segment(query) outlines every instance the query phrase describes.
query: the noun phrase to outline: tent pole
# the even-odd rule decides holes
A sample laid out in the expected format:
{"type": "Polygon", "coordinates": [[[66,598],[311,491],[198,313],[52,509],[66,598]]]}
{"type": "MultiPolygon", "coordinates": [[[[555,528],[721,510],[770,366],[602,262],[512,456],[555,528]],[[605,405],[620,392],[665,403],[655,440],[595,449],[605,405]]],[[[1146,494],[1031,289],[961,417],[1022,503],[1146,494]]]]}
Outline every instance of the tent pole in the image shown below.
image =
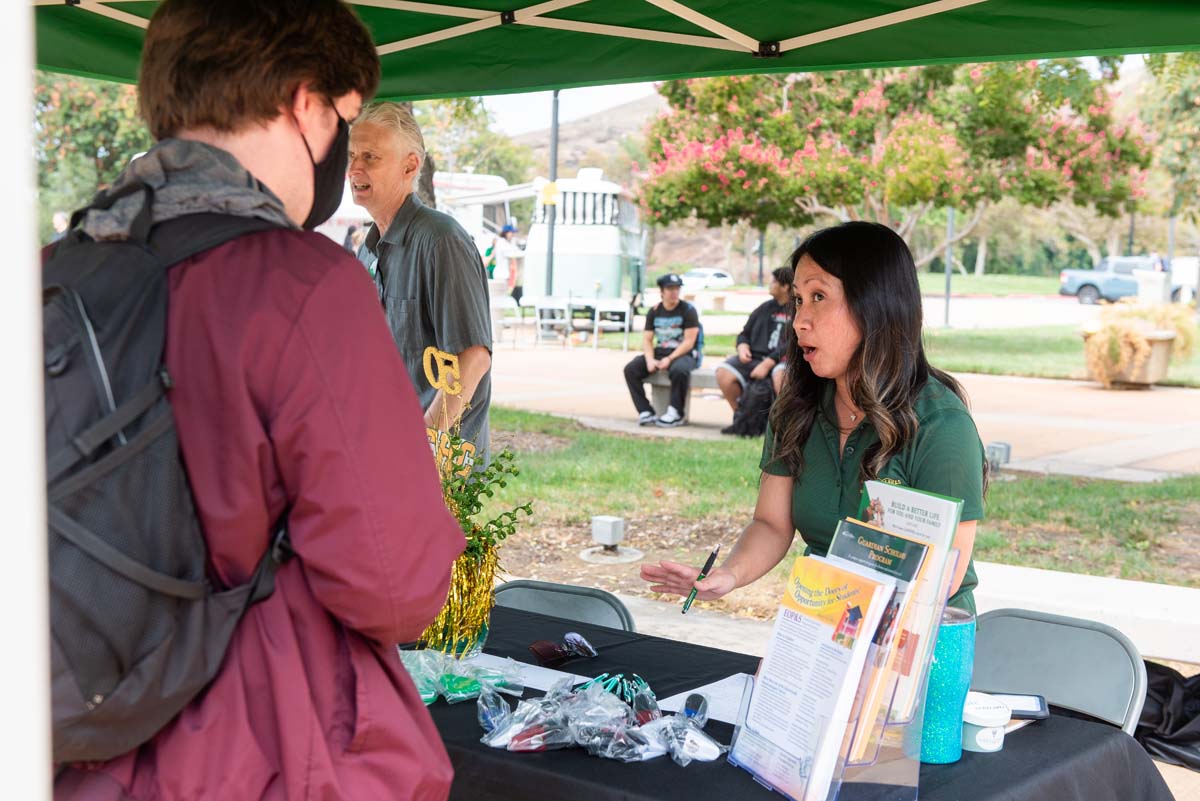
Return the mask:
{"type": "Polygon", "coordinates": [[[13,268],[6,271],[4,291],[0,293],[0,319],[4,320],[4,344],[0,370],[19,391],[4,393],[0,406],[0,441],[6,443],[0,458],[0,508],[4,508],[8,537],[5,581],[0,582],[0,604],[9,611],[5,642],[11,656],[0,670],[11,707],[0,740],[0,772],[10,790],[4,795],[41,801],[50,797],[51,776],[45,495],[43,434],[36,424],[43,420],[40,318],[36,240],[37,220],[32,154],[33,113],[33,10],[25,3],[0,4],[0,24],[7,33],[8,46],[0,50],[0,72],[7,76],[0,84],[0,103],[19,117],[0,129],[0,152],[6,153],[6,176],[14,189],[3,202],[2,217],[7,221],[6,260],[13,268]]]}
{"type": "MultiPolygon", "coordinates": [[[[558,203],[551,205],[544,205],[543,208],[548,208],[547,254],[546,259],[545,292],[547,297],[553,296],[555,224],[558,213],[558,203]]],[[[552,96],[552,112],[549,162],[550,182],[553,186],[557,182],[558,166],[558,143],[559,125],[558,121],[559,107],[559,90],[555,89],[552,96]]],[[[553,193],[557,194],[556,186],[553,193]]]]}

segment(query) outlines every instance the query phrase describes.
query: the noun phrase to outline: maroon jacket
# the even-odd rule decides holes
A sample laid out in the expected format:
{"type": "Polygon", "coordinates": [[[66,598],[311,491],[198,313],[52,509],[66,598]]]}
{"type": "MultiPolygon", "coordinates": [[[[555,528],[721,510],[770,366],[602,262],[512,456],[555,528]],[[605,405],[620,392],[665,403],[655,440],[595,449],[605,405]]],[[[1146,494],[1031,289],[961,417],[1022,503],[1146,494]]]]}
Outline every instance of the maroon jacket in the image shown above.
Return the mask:
{"type": "Polygon", "coordinates": [[[396,654],[395,643],[415,640],[445,601],[451,563],[465,545],[461,531],[444,506],[418,403],[366,271],[341,247],[320,235],[282,230],[247,235],[171,269],[166,362],[176,384],[171,394],[182,450],[216,574],[229,585],[247,581],[266,548],[271,525],[287,508],[290,537],[298,557],[280,568],[273,596],[253,607],[239,625],[215,682],[158,735],[138,751],[97,766],[71,768],[56,781],[56,799],[131,799],[163,801],[270,801],[446,798],[453,773],[438,734],[396,654]]]}

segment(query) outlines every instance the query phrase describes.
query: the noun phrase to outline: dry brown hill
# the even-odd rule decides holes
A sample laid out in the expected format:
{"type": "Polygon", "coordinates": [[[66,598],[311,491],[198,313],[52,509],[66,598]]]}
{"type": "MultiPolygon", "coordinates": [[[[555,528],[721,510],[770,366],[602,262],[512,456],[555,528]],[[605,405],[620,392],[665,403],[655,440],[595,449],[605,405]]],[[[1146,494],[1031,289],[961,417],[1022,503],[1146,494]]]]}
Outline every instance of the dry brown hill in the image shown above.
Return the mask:
{"type": "MultiPolygon", "coordinates": [[[[640,137],[647,124],[667,107],[661,95],[654,94],[559,125],[559,176],[572,178],[580,167],[606,167],[618,156],[622,141],[627,137],[640,137]]],[[[736,255],[731,257],[721,231],[695,225],[675,225],[655,231],[649,261],[649,271],[652,276],[670,266],[729,266],[739,277],[743,270],[743,259],[736,255]]],[[[548,175],[549,128],[514,136],[515,142],[532,148],[539,173],[548,175]]]]}

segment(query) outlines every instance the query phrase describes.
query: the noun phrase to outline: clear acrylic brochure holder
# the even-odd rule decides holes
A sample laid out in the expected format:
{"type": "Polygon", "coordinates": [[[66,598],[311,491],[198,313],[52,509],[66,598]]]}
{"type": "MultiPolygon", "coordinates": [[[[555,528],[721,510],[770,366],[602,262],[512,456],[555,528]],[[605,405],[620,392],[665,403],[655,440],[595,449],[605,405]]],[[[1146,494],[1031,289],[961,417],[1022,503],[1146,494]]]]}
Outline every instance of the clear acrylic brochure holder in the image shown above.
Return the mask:
{"type": "MultiPolygon", "coordinates": [[[[895,634],[899,641],[871,647],[825,801],[917,801],[925,689],[938,629],[956,570],[959,552],[951,549],[936,587],[913,598],[904,617],[905,627],[895,634]],[[867,697],[875,697],[876,703],[866,704],[867,697]]],[[[734,747],[743,732],[755,681],[747,680],[733,737],[734,747]]],[[[729,762],[746,770],[762,785],[794,801],[802,801],[802,796],[791,796],[736,760],[731,746],[729,762]]]]}

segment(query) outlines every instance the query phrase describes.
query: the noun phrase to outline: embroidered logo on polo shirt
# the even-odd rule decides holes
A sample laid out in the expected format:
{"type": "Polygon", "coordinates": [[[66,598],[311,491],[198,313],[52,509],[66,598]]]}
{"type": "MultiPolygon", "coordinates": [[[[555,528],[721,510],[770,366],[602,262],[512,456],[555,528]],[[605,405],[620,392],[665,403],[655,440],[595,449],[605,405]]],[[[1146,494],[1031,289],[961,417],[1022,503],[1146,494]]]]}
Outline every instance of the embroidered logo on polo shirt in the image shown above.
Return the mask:
{"type": "Polygon", "coordinates": [[[889,478],[880,478],[879,481],[883,483],[891,485],[898,486],[902,485],[902,483],[899,479],[889,478]]]}

